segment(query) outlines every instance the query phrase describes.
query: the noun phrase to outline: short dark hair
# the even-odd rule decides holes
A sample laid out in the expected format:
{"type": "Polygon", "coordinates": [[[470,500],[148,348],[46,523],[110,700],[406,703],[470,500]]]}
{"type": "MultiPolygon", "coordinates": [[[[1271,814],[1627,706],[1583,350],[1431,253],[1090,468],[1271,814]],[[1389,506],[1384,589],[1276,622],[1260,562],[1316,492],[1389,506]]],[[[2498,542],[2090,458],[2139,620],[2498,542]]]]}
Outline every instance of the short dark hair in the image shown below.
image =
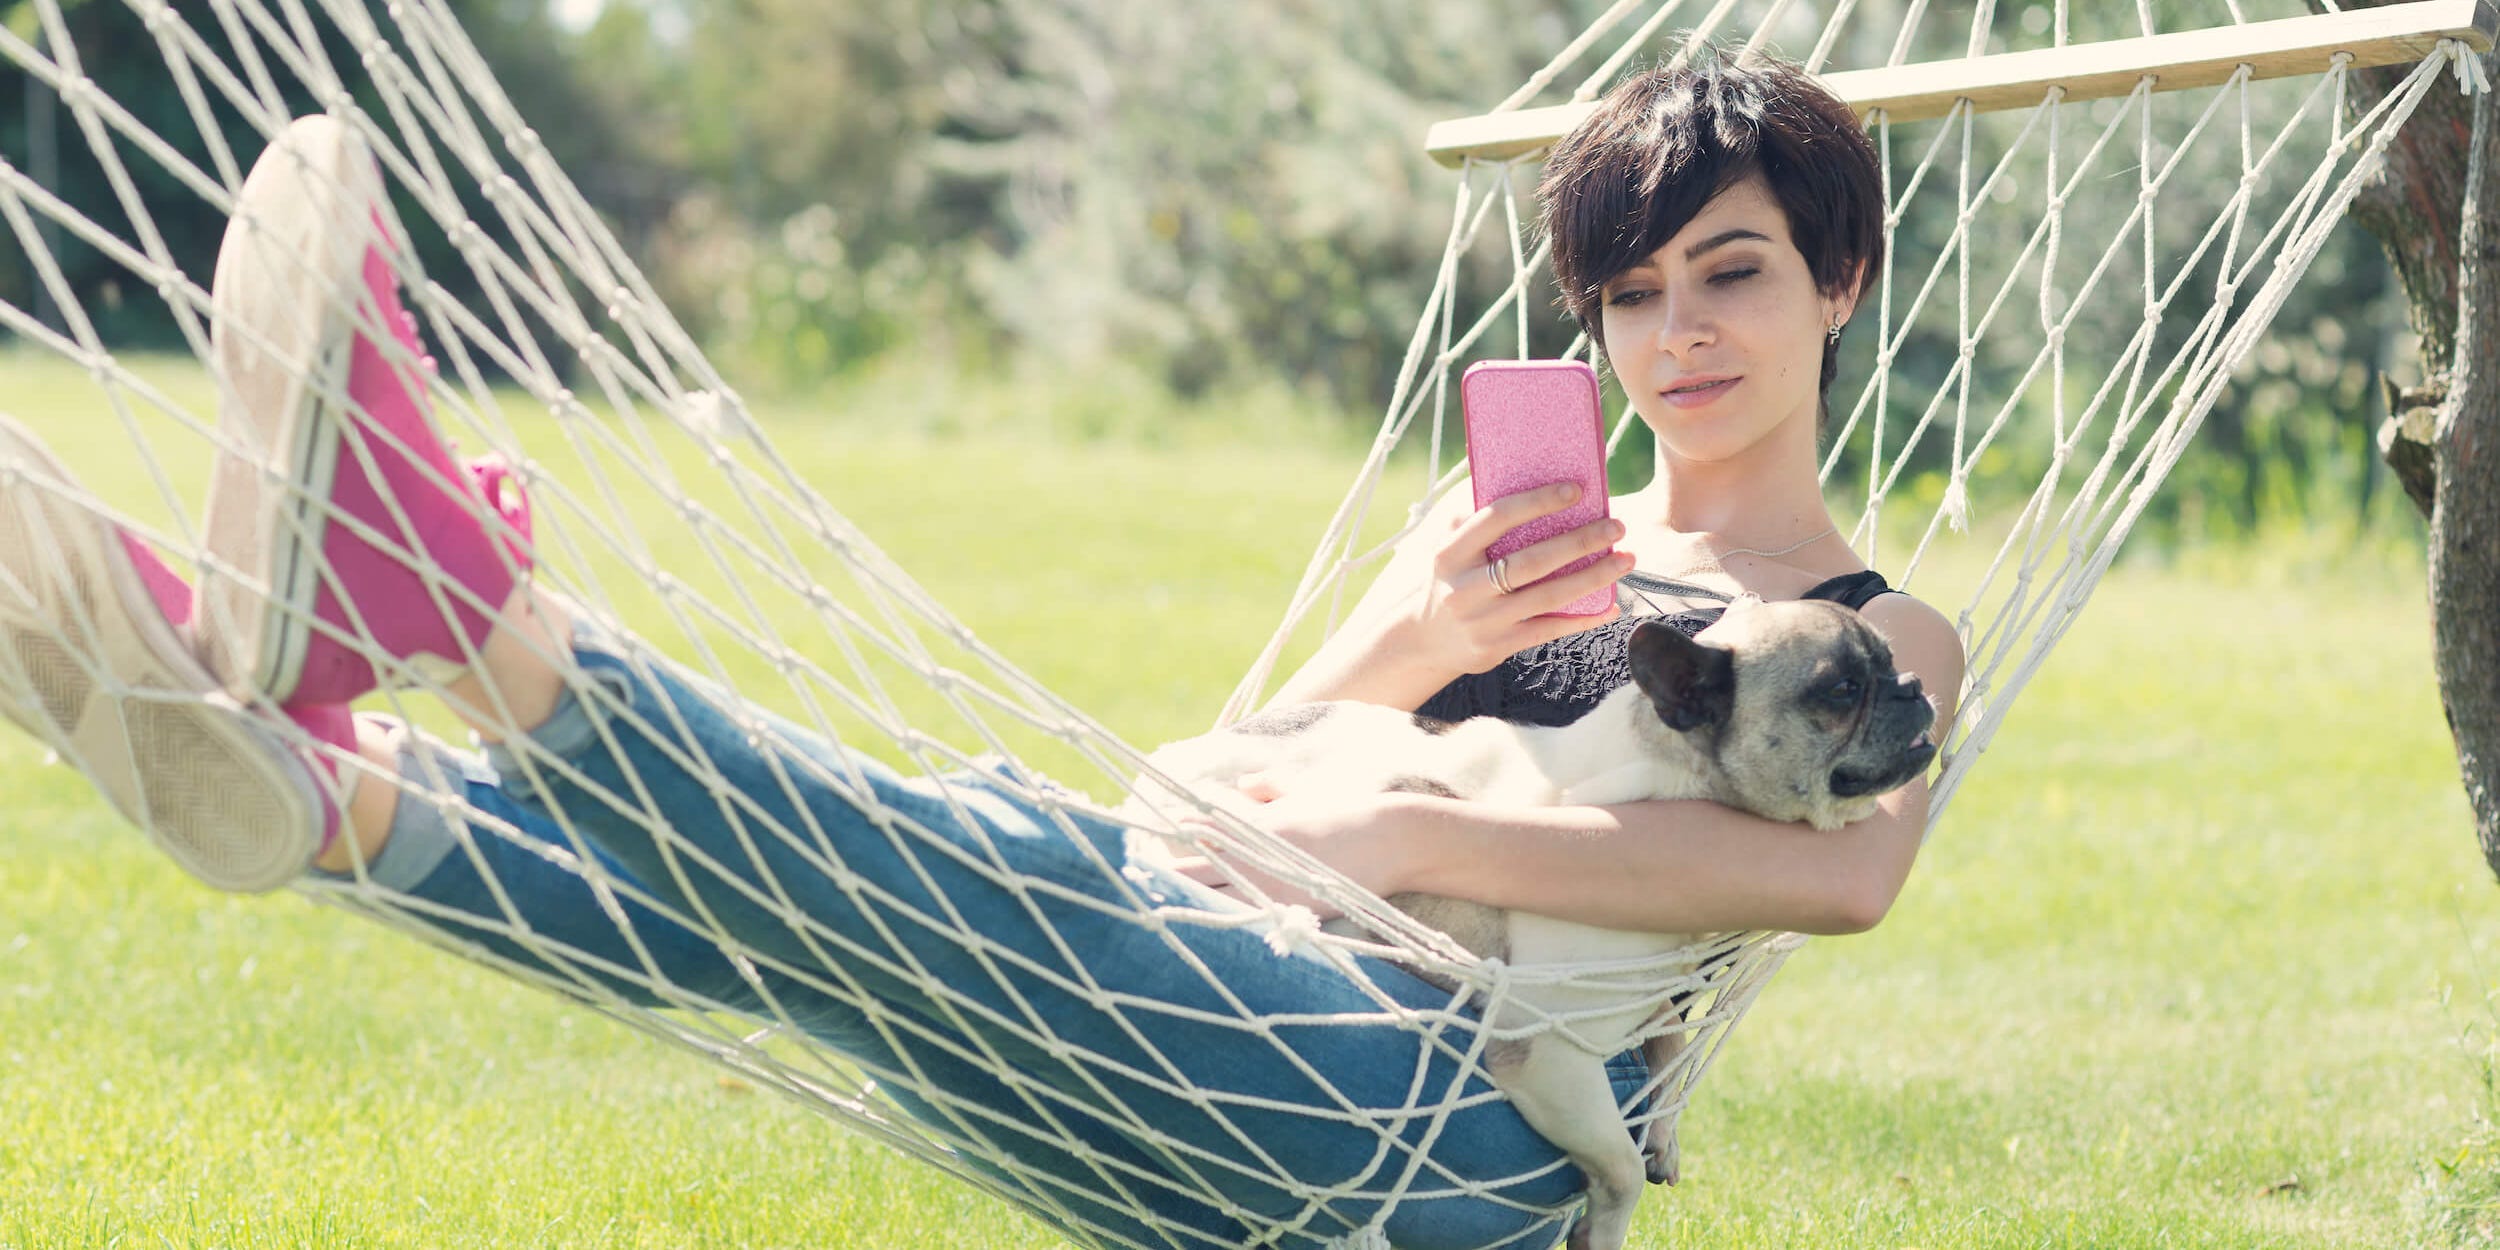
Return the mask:
{"type": "MultiPolygon", "coordinates": [[[[1828,296],[1872,280],[1883,264],[1885,207],[1879,155],[1853,110],[1799,66],[1767,57],[1739,63],[1722,52],[1704,52],[1682,65],[1654,68],[1618,84],[1600,102],[1597,110],[1556,144],[1548,158],[1538,192],[1560,301],[1603,352],[1600,312],[1604,284],[1647,259],[1690,222],[1712,199],[1751,174],[1761,174],[1819,291],[1828,296]]],[[[1820,387],[1829,392],[1837,359],[1837,341],[1826,343],[1820,387]]]]}

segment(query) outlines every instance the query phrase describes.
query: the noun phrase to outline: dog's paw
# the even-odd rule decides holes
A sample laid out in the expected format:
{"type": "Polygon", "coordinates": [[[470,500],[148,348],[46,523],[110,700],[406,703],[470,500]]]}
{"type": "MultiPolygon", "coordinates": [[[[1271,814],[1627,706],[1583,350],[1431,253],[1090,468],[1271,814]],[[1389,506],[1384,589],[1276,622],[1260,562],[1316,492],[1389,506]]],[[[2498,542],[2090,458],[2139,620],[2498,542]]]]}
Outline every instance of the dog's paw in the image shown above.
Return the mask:
{"type": "Polygon", "coordinates": [[[1566,1250],[1624,1250],[1628,1240],[1628,1222],[1623,1220],[1602,1221],[1608,1226],[1606,1231],[1599,1230],[1601,1222],[1585,1213],[1574,1225],[1567,1239],[1566,1250]]]}
{"type": "Polygon", "coordinates": [[[1675,1132],[1667,1131],[1644,1152],[1646,1178],[1651,1185],[1675,1186],[1680,1179],[1680,1151],[1675,1132]]]}

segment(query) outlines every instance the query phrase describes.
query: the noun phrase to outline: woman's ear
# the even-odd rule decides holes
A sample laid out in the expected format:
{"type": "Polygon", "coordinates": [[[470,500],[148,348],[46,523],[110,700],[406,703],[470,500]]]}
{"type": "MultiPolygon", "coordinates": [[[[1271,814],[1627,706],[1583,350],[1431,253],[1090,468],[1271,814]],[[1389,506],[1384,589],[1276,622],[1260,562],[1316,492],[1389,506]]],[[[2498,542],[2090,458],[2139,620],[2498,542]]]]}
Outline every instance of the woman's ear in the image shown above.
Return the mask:
{"type": "Polygon", "coordinates": [[[1832,294],[1832,308],[1829,320],[1845,324],[1851,320],[1856,305],[1863,294],[1868,276],[1866,262],[1862,258],[1851,266],[1848,277],[1839,290],[1832,294]]]}

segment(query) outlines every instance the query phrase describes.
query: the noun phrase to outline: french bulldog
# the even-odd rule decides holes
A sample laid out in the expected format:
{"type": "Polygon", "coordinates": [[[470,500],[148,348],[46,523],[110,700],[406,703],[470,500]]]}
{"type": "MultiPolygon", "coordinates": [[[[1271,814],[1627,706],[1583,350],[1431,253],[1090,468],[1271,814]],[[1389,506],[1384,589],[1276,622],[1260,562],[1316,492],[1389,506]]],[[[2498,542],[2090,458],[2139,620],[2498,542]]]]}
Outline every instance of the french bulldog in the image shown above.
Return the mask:
{"type": "MultiPolygon", "coordinates": [[[[1149,766],[1206,801],[1257,820],[1237,784],[1253,773],[1290,795],[1411,791],[1510,805],[1603,805],[1655,799],[1709,799],[1773,819],[1832,829],[1871,814],[1879,797],[1921,775],[1936,754],[1933,709],[1915,676],[1897,671],[1884,637],[1850,608],[1823,601],[1766,602],[1747,595],[1696,637],[1651,620],[1636,626],[1628,641],[1632,681],[1565,727],[1524,726],[1486,717],[1447,723],[1373,704],[1339,701],[1274,707],[1216,732],[1162,747],[1148,757],[1149,766]]],[[[1573,1250],[1615,1250],[1622,1245],[1645,1178],[1672,1184],[1678,1170],[1672,1133],[1653,1131],[1646,1161],[1625,1127],[1603,1064],[1642,1036],[1655,1072],[1683,1048],[1682,1002],[1610,988],[1524,983],[1486,1021],[1497,1033],[1527,1036],[1488,1046],[1487,1071],[1529,1124],[1572,1158],[1589,1179],[1588,1209],[1571,1234],[1573,1250]],[[1534,1029],[1540,1019],[1568,1018],[1568,1028],[1534,1029]]],[[[1706,935],[1629,933],[1425,894],[1398,894],[1386,900],[1477,954],[1515,967],[1650,958],[1692,947],[1706,935]]],[[[1184,819],[1197,809],[1148,780],[1131,803],[1184,819]]],[[[1129,835],[1132,858],[1169,863],[1174,851],[1160,837],[1138,828],[1129,835]]]]}

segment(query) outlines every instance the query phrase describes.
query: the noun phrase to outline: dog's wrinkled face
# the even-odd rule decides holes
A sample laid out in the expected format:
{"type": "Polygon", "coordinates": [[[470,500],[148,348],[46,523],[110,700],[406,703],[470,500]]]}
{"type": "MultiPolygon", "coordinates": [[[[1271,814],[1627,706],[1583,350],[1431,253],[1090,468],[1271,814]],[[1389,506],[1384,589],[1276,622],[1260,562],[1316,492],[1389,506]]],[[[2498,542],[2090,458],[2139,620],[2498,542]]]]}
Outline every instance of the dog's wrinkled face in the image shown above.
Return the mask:
{"type": "Polygon", "coordinates": [[[1937,752],[1929,733],[1935,714],[1914,676],[1896,670],[1886,641],[1852,609],[1822,601],[1761,602],[1747,597],[1694,639],[1662,624],[1645,623],[1634,631],[1630,646],[1633,676],[1667,728],[1684,733],[1716,762],[1726,802],[1768,817],[1832,828],[1870,814],[1876,798],[1920,776],[1937,752]]]}

